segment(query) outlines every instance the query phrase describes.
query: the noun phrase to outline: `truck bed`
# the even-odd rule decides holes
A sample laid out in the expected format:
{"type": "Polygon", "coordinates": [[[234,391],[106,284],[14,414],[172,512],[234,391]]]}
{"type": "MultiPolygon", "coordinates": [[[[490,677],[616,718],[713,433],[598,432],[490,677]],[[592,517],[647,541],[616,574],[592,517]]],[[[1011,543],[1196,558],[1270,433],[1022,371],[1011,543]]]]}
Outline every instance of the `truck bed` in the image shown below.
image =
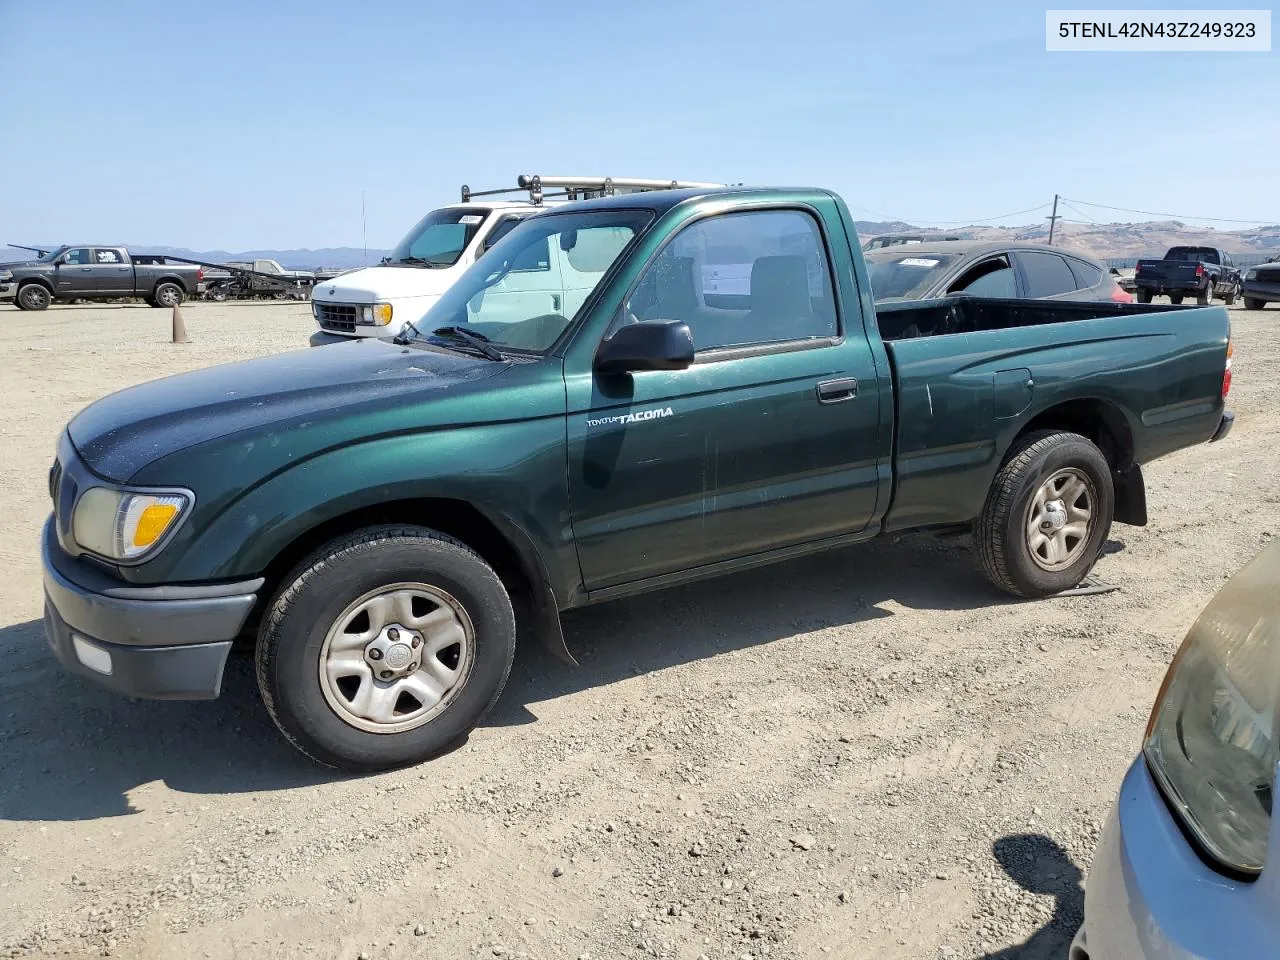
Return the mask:
{"type": "Polygon", "coordinates": [[[1045,411],[1045,426],[1069,426],[1073,412],[1096,411],[1104,415],[1115,444],[1140,464],[1214,435],[1223,407],[1221,391],[1229,322],[1225,307],[1177,307],[1115,303],[959,299],[878,305],[876,317],[889,359],[895,390],[895,487],[885,529],[968,523],[979,514],[998,465],[997,456],[1026,425],[1031,411],[1045,411]],[[1025,330],[1015,338],[1007,333],[1013,328],[1025,330]]]}

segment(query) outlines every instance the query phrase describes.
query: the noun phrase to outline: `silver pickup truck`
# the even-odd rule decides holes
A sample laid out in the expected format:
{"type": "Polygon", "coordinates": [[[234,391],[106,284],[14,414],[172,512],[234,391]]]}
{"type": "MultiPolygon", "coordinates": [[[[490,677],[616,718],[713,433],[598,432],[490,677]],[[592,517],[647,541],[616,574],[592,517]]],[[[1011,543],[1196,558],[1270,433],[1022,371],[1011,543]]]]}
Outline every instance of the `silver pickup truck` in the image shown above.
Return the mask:
{"type": "Polygon", "coordinates": [[[13,301],[22,310],[44,310],[55,300],[141,298],[155,307],[172,307],[203,291],[203,268],[195,265],[166,262],[163,257],[151,256],[134,259],[126,248],[118,246],[64,245],[33,260],[0,265],[0,301],[13,301]]]}

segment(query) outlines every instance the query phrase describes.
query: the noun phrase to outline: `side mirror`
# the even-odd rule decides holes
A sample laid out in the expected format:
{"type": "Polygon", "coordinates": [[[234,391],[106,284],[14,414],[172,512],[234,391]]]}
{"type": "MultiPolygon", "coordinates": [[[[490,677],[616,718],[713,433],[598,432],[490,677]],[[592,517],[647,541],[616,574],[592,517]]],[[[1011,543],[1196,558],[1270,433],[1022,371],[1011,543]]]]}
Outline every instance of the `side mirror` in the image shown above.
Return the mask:
{"type": "Polygon", "coordinates": [[[595,358],[595,366],[598,371],[608,373],[649,370],[675,370],[688,368],[693,363],[695,350],[691,331],[686,323],[674,319],[630,324],[622,327],[601,343],[595,358]]]}

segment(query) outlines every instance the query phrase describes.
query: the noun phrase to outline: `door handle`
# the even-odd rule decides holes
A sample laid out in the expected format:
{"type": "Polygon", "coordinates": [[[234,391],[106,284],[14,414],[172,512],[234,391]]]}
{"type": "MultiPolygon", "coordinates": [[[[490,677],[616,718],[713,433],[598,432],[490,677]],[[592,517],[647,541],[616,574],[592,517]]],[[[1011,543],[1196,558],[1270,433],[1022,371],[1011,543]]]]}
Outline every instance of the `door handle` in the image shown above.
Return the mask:
{"type": "Polygon", "coordinates": [[[853,378],[845,378],[826,381],[818,383],[816,389],[819,402],[825,404],[835,403],[856,398],[858,385],[858,381],[853,378]]]}

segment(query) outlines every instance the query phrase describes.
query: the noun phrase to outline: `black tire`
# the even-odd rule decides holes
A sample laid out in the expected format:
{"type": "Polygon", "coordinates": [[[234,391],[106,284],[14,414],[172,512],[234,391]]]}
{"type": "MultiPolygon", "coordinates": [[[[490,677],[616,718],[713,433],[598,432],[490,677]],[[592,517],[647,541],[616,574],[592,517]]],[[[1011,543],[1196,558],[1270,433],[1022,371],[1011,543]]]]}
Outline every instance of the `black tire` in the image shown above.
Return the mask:
{"type": "Polygon", "coordinates": [[[1147,290],[1143,290],[1139,289],[1136,294],[1136,298],[1139,303],[1146,304],[1151,304],[1153,296],[1151,292],[1147,290]]]}
{"type": "Polygon", "coordinates": [[[1037,431],[1018,438],[995,478],[975,528],[975,541],[986,577],[998,588],[1021,598],[1048,597],[1078,585],[1094,566],[1111,527],[1114,509],[1114,491],[1110,466],[1100,450],[1088,438],[1069,432],[1037,431]],[[1092,497],[1090,518],[1076,558],[1068,565],[1056,570],[1045,569],[1033,556],[1027,533],[1033,501],[1041,486],[1066,469],[1087,479],[1092,497]]]}
{"type": "Polygon", "coordinates": [[[1239,285],[1233,285],[1223,299],[1224,304],[1228,306],[1234,305],[1241,291],[1239,285]]]}
{"type": "Polygon", "coordinates": [[[217,286],[208,288],[205,295],[207,299],[218,302],[226,301],[228,297],[228,293],[225,287],[219,285],[217,286]]]}
{"type": "Polygon", "coordinates": [[[325,765],[356,772],[381,770],[426,761],[458,744],[496,702],[508,678],[515,650],[516,625],[511,599],[500,578],[480,556],[459,541],[422,526],[381,526],[368,528],[333,541],[303,560],[286,578],[268,608],[258,635],[256,657],[258,685],[268,712],[285,737],[304,754],[325,765]],[[364,731],[341,717],[327,699],[320,680],[321,656],[330,629],[355,600],[381,588],[406,582],[428,584],[455,599],[473,625],[469,671],[440,714],[405,732],[380,733],[364,731]]]}
{"type": "Polygon", "coordinates": [[[35,311],[46,310],[52,302],[52,293],[40,283],[33,282],[23,285],[17,292],[16,301],[21,309],[35,311]]]}
{"type": "Polygon", "coordinates": [[[1260,310],[1264,309],[1266,305],[1266,301],[1247,297],[1244,300],[1244,305],[1247,310],[1260,310]]]}
{"type": "Polygon", "coordinates": [[[1196,293],[1196,300],[1198,305],[1206,305],[1210,304],[1213,298],[1213,282],[1211,279],[1206,282],[1205,287],[1196,293]]]}
{"type": "Polygon", "coordinates": [[[1183,303],[1184,297],[1181,295],[1170,295],[1169,299],[1172,305],[1180,305],[1183,303]]]}
{"type": "Polygon", "coordinates": [[[154,307],[164,307],[171,308],[181,304],[185,299],[185,292],[179,284],[169,281],[165,281],[158,284],[153,291],[152,296],[148,302],[154,307]]]}

